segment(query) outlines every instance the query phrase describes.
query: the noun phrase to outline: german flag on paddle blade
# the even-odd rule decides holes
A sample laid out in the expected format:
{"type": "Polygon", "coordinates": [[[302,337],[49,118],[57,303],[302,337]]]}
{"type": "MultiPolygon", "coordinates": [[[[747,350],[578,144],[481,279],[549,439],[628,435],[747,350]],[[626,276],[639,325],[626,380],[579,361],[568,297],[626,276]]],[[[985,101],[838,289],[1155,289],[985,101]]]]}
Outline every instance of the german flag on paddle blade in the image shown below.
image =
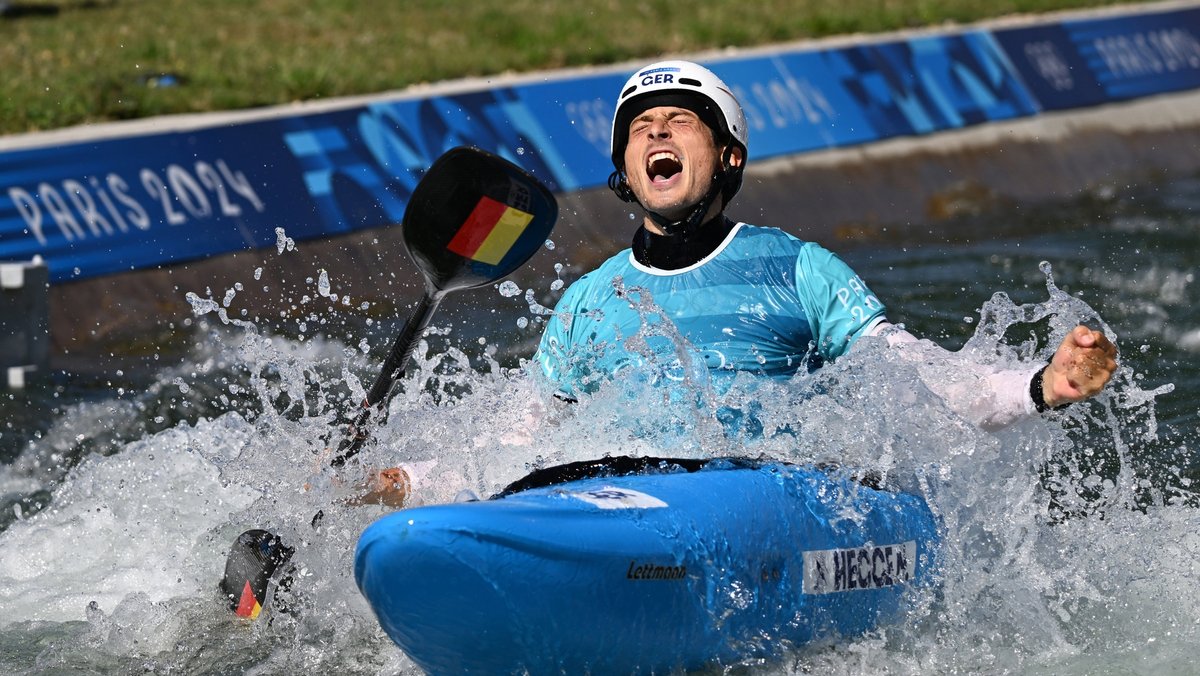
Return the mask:
{"type": "Polygon", "coordinates": [[[447,245],[447,249],[466,258],[490,265],[498,265],[523,233],[533,218],[532,214],[482,195],[471,213],[447,245]]]}
{"type": "MultiPolygon", "coordinates": [[[[239,617],[253,620],[260,616],[266,602],[268,589],[277,570],[288,562],[295,550],[284,545],[278,537],[267,531],[259,529],[252,529],[241,534],[234,542],[226,562],[226,570],[219,586],[228,601],[228,607],[239,617]]],[[[277,588],[285,588],[290,580],[290,574],[281,575],[277,588]]]]}
{"type": "Polygon", "coordinates": [[[240,598],[234,611],[237,616],[243,618],[256,619],[260,613],[262,607],[253,590],[248,579],[245,584],[240,598]]]}

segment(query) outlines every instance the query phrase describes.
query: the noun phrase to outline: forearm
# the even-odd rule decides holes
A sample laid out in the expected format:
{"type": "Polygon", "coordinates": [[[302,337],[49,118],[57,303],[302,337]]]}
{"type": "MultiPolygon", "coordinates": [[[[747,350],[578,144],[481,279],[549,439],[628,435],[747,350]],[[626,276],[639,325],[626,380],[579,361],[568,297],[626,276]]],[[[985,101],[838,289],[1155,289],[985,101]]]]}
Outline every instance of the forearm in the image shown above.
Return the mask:
{"type": "MultiPolygon", "coordinates": [[[[941,397],[952,410],[985,429],[998,429],[1039,413],[1030,391],[1030,385],[1035,375],[1041,371],[1043,364],[1012,369],[999,369],[960,358],[954,365],[955,374],[952,378],[946,375],[947,369],[920,369],[923,383],[932,391],[941,397]]],[[[923,342],[945,355],[948,363],[954,354],[927,341],[921,341],[906,330],[886,322],[882,322],[873,326],[867,335],[884,337],[890,346],[899,347],[923,342]]]]}

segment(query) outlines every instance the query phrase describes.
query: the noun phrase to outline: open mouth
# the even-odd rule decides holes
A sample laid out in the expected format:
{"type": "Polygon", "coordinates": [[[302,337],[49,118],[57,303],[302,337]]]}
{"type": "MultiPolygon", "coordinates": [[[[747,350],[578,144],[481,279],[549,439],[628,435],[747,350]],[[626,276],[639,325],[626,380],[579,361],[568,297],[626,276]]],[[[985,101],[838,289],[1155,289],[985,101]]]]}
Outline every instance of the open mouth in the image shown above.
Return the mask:
{"type": "Polygon", "coordinates": [[[651,180],[655,182],[666,181],[681,172],[683,168],[682,163],[678,157],[673,153],[668,151],[658,151],[649,156],[647,166],[647,173],[651,180]]]}

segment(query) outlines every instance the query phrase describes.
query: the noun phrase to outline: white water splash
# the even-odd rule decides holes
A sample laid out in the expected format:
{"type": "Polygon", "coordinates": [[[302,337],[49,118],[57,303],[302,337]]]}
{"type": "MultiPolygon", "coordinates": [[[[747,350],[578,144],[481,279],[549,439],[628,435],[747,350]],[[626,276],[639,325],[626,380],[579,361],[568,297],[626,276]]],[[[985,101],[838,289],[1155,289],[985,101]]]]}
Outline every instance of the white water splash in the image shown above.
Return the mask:
{"type": "MultiPolygon", "coordinates": [[[[220,365],[216,392],[185,375],[190,395],[221,401],[234,412],[144,435],[112,455],[91,457],[58,478],[52,506],[0,532],[0,656],[0,669],[38,663],[44,671],[80,664],[103,670],[399,672],[413,667],[383,635],[353,585],[349,566],[357,534],[383,510],[341,503],[369,468],[414,462],[430,468],[415,497],[417,502],[448,502],[464,487],[489,495],[536,467],[609,455],[768,455],[797,462],[832,462],[877,472],[888,484],[925,494],[944,523],[946,578],[937,595],[920,603],[911,623],[843,644],[797,652],[781,663],[749,665],[756,671],[791,673],[1089,673],[1089,653],[1138,655],[1168,674],[1187,659],[1198,637],[1196,511],[1138,498],[1144,479],[1130,460],[1154,434],[1154,391],[1143,391],[1127,368],[1118,372],[1114,392],[1050,417],[1025,421],[998,434],[983,433],[952,412],[922,384],[927,377],[954,377],[954,359],[938,368],[869,340],[845,359],[784,384],[741,377],[724,393],[713,392],[702,367],[687,370],[701,398],[672,403],[645,383],[603,388],[572,406],[555,401],[522,371],[505,371],[488,353],[473,358],[457,347],[435,352],[424,342],[374,444],[341,473],[327,467],[333,414],[365,396],[357,376],[365,350],[311,339],[299,342],[257,334],[250,322],[227,321],[220,303],[191,294],[197,315],[216,314],[224,326],[190,362],[220,365]],[[231,623],[214,589],[229,541],[249,527],[267,527],[297,546],[300,613],[248,628],[231,623]],[[716,412],[753,407],[768,434],[754,439],[727,439],[716,412]],[[308,524],[318,509],[326,515],[318,530],[308,524]]],[[[959,356],[1007,365],[1045,359],[1067,326],[1100,318],[1084,304],[1051,286],[1048,300],[1021,306],[1000,294],[985,304],[974,336],[959,356]],[[1028,323],[1042,324],[1044,337],[1011,344],[1004,337],[1030,334],[1028,323]]],[[[67,418],[44,442],[78,436],[67,418]]],[[[22,459],[9,471],[35,477],[41,465],[22,459]]],[[[676,340],[676,359],[690,355],[682,339],[659,324],[655,330],[676,340]]],[[[652,298],[630,297],[653,314],[652,298]]],[[[112,414],[97,410],[87,427],[112,414]]],[[[180,389],[174,372],[162,380],[180,389]]]]}

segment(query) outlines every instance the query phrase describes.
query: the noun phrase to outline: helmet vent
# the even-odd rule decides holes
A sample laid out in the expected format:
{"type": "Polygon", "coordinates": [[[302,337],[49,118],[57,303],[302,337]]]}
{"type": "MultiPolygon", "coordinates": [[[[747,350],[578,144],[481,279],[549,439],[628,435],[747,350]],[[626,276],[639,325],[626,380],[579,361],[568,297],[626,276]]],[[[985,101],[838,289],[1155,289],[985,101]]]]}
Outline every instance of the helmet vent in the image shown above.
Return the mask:
{"type": "Polygon", "coordinates": [[[620,98],[623,99],[627,97],[638,89],[637,84],[628,88],[621,94],[620,98]]]}
{"type": "Polygon", "coordinates": [[[681,84],[692,86],[699,88],[703,86],[700,81],[692,78],[682,77],[677,81],[681,84]]]}

